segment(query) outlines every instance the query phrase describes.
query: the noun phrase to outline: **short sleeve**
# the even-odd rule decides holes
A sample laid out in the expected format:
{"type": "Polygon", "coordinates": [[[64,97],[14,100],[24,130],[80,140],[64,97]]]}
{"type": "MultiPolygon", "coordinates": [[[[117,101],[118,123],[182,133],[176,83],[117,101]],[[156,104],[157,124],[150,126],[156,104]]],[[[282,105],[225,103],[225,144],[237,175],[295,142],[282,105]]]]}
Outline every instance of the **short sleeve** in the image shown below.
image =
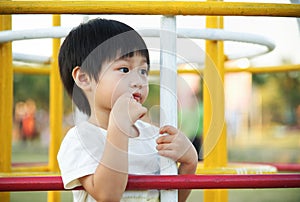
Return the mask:
{"type": "Polygon", "coordinates": [[[75,127],[69,130],[62,143],[57,157],[60,169],[63,182],[66,189],[71,189],[81,185],[78,179],[81,177],[92,174],[94,173],[99,163],[102,156],[105,141],[105,137],[98,131],[90,131],[93,129],[83,126],[75,127]],[[85,137],[88,136],[88,138],[85,137]]]}

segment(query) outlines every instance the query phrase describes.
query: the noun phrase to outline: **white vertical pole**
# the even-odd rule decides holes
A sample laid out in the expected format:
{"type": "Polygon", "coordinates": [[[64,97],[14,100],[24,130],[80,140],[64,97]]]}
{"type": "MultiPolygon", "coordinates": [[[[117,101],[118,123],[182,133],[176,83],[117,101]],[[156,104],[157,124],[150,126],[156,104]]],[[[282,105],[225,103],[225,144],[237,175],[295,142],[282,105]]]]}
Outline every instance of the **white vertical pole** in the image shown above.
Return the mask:
{"type": "MultiPolygon", "coordinates": [[[[176,52],[176,17],[172,16],[162,16],[161,21],[160,46],[160,98],[160,126],[171,125],[177,128],[177,75],[176,52]]],[[[168,158],[161,157],[160,162],[161,167],[160,174],[163,175],[177,175],[177,166],[175,162],[168,158]]],[[[178,202],[178,190],[161,190],[161,202],[178,202]]]]}

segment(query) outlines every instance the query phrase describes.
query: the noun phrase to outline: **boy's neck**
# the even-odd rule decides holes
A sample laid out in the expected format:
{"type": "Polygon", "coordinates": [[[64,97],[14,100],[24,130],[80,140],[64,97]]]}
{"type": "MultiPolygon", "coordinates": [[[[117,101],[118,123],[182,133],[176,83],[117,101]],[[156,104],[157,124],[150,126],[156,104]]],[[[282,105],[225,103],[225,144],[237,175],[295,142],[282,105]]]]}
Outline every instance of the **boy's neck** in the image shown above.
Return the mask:
{"type": "Polygon", "coordinates": [[[99,116],[100,115],[96,116],[96,115],[92,113],[89,119],[87,120],[91,123],[106,130],[107,130],[109,117],[109,113],[103,112],[98,114],[102,114],[99,116]]]}

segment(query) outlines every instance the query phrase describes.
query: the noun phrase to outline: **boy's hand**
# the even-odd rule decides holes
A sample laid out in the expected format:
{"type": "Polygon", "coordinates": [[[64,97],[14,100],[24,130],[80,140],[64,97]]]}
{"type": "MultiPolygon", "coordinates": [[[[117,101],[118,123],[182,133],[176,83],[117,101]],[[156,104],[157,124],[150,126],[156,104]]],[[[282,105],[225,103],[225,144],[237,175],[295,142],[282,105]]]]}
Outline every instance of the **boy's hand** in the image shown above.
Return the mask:
{"type": "Polygon", "coordinates": [[[118,98],[114,104],[112,109],[111,111],[109,123],[110,122],[114,123],[114,126],[130,137],[135,137],[139,136],[139,132],[135,125],[134,124],[137,120],[144,116],[147,112],[147,109],[140,103],[135,100],[130,93],[125,93],[118,98]]]}
{"type": "Polygon", "coordinates": [[[167,133],[167,134],[159,137],[156,142],[157,142],[157,149],[159,154],[163,156],[167,157],[179,162],[187,168],[190,170],[185,173],[180,173],[183,174],[194,173],[197,165],[198,159],[197,153],[194,147],[187,137],[181,132],[179,130],[172,126],[167,125],[160,128],[160,134],[164,134],[167,133]]]}

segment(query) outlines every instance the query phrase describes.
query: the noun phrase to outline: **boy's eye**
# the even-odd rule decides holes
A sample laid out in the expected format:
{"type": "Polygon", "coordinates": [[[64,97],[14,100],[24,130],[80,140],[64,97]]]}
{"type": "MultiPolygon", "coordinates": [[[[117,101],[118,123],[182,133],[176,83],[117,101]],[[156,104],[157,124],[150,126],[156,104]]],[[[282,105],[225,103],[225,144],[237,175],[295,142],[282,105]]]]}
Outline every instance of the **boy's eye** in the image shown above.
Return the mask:
{"type": "Polygon", "coordinates": [[[122,67],[118,70],[124,73],[128,73],[129,72],[129,68],[125,67],[122,67]]]}
{"type": "Polygon", "coordinates": [[[145,69],[141,69],[140,72],[142,75],[148,75],[148,71],[145,69]]]}

